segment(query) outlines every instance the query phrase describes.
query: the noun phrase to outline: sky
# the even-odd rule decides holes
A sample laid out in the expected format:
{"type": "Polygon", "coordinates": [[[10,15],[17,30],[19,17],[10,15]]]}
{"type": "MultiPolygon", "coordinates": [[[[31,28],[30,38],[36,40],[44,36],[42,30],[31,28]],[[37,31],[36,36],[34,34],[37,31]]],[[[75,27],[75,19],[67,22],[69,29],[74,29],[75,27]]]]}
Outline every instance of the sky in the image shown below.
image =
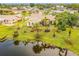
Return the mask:
{"type": "Polygon", "coordinates": [[[79,3],[79,0],[0,0],[0,3],[79,3]]]}

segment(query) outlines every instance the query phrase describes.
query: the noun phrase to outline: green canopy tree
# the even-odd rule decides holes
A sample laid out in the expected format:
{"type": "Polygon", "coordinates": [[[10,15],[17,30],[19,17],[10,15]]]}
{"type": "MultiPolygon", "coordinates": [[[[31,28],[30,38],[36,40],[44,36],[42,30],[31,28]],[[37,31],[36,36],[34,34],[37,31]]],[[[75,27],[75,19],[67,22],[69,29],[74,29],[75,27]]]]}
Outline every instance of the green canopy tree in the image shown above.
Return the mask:
{"type": "Polygon", "coordinates": [[[58,29],[63,31],[66,30],[66,27],[74,28],[72,27],[77,25],[76,24],[78,20],[78,16],[76,14],[72,14],[67,12],[63,12],[56,15],[56,22],[55,20],[56,24],[56,27],[57,25],[58,29]]]}
{"type": "Polygon", "coordinates": [[[67,12],[63,12],[56,15],[56,22],[55,20],[56,24],[56,28],[57,26],[58,30],[65,31],[67,29],[65,28],[70,28],[69,33],[68,31],[69,35],[70,38],[71,34],[71,27],[72,29],[75,25],[75,28],[78,21],[78,15],[69,13],[67,12]]]}

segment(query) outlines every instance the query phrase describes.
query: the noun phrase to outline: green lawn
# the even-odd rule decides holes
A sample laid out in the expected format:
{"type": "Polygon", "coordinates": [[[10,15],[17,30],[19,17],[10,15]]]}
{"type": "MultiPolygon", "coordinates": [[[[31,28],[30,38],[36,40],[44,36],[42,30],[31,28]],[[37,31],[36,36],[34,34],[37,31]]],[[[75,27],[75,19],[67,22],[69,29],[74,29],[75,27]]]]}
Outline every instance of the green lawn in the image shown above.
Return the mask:
{"type": "MultiPolygon", "coordinates": [[[[43,42],[54,45],[64,48],[66,48],[78,55],[79,55],[79,28],[73,29],[71,29],[72,32],[70,38],[68,37],[68,33],[69,29],[68,27],[66,31],[64,31],[57,33],[56,31],[56,37],[54,38],[53,36],[54,30],[51,30],[53,29],[53,25],[52,27],[50,32],[45,32],[43,31],[47,28],[45,27],[38,27],[43,30],[40,32],[39,33],[41,36],[40,40],[43,42]]],[[[31,29],[32,31],[32,29],[26,26],[26,22],[23,21],[21,22],[16,23],[16,25],[11,27],[0,25],[0,38],[1,38],[7,35],[8,38],[12,38],[13,34],[16,29],[16,27],[20,27],[22,29],[18,30],[19,34],[19,35],[16,39],[16,40],[25,41],[36,41],[35,34],[36,36],[36,32],[30,32],[31,29]],[[26,31],[26,33],[23,32],[26,31]]]]}

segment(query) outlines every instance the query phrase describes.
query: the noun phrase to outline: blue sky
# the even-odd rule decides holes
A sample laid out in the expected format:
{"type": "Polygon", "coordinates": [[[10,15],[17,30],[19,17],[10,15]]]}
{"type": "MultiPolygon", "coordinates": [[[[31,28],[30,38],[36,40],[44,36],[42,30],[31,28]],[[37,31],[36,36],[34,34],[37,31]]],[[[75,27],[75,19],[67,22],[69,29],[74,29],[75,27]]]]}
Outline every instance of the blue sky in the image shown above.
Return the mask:
{"type": "Polygon", "coordinates": [[[79,0],[0,0],[0,3],[79,3],[79,0]]]}

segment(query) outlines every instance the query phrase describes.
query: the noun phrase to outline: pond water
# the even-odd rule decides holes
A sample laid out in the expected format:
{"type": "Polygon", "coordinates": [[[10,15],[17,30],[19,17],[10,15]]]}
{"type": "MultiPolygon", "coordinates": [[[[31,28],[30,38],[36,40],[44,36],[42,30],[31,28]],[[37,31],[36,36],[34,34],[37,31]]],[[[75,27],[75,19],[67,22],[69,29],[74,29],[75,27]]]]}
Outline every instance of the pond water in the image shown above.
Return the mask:
{"type": "Polygon", "coordinates": [[[42,43],[43,42],[32,42],[28,43],[26,42],[22,42],[11,40],[7,40],[3,42],[0,42],[0,56],[38,56],[36,55],[41,56],[56,56],[63,55],[70,56],[74,56],[76,55],[72,52],[66,49],[62,49],[58,47],[54,46],[50,46],[42,43]]]}

